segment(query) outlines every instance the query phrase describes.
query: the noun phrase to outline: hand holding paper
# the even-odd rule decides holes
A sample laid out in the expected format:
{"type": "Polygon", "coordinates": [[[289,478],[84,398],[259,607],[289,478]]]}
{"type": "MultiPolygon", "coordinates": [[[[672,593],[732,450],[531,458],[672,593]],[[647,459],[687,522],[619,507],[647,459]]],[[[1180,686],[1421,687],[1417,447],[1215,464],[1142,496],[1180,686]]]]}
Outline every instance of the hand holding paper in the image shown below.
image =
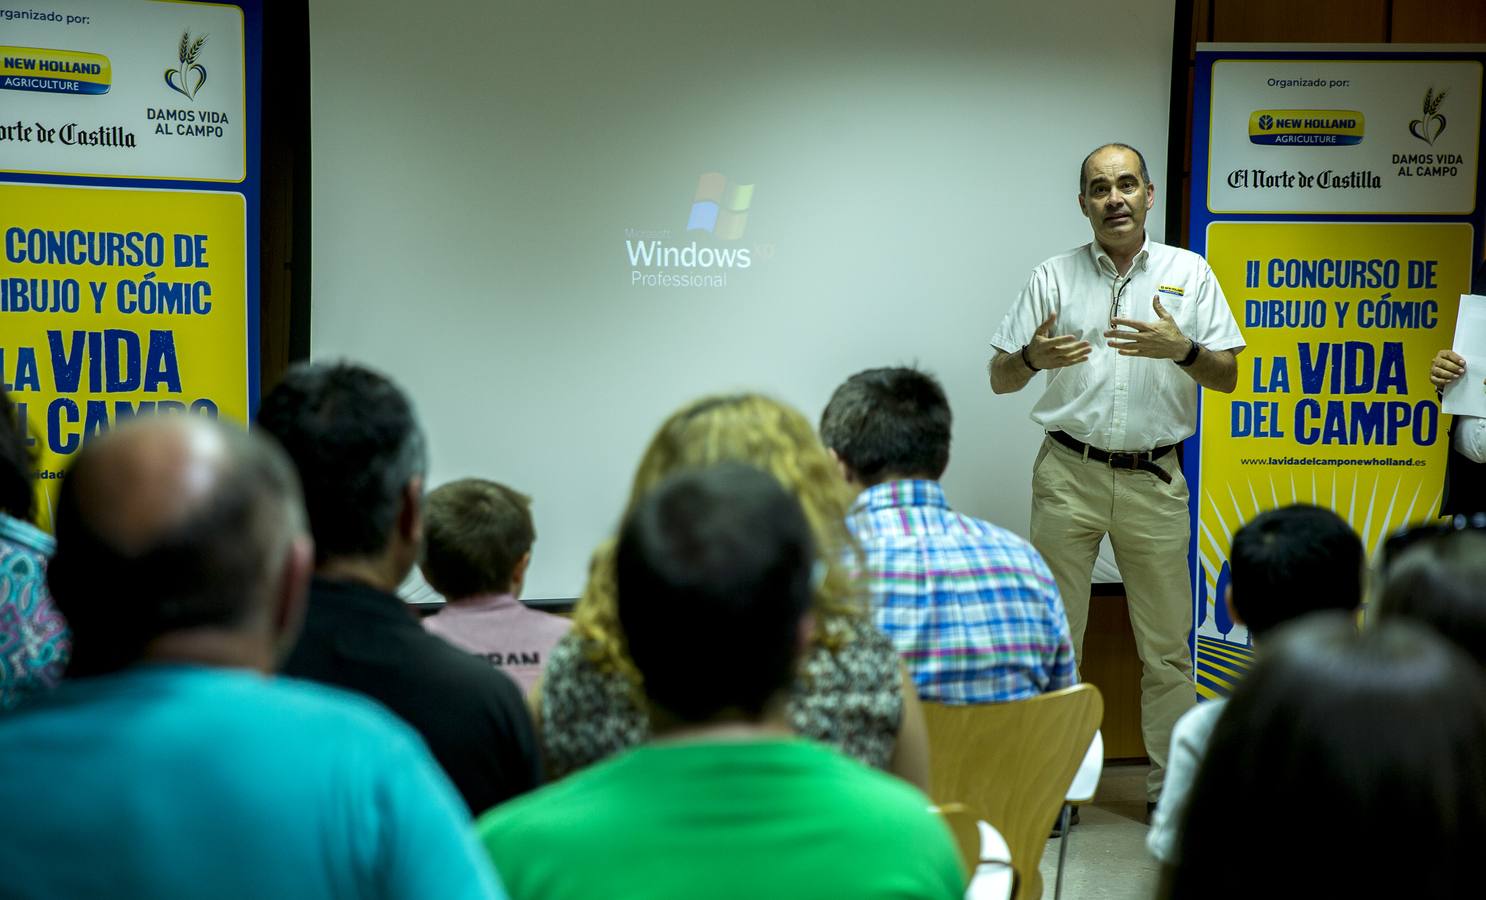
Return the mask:
{"type": "Polygon", "coordinates": [[[1446,357],[1444,353],[1437,355],[1431,369],[1431,380],[1454,374],[1452,370],[1458,366],[1464,368],[1465,376],[1457,376],[1444,387],[1442,409],[1447,414],[1486,417],[1486,384],[1482,380],[1486,373],[1486,296],[1462,295],[1453,344],[1453,359],[1446,357]]]}

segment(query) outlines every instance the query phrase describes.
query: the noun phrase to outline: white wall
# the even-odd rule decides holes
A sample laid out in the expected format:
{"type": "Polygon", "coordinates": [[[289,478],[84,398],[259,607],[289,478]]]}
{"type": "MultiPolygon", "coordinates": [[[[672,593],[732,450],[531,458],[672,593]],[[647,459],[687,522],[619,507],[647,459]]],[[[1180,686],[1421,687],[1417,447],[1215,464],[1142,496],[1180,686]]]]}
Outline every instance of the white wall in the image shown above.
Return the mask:
{"type": "MultiPolygon", "coordinates": [[[[569,4],[315,0],[311,5],[313,170],[313,357],[354,357],[390,373],[413,395],[432,442],[431,484],[472,474],[497,479],[533,495],[539,535],[527,598],[576,597],[592,547],[616,524],[639,453],[665,414],[705,392],[757,388],[795,404],[813,421],[839,381],[865,367],[917,362],[942,378],[957,418],[947,489],[956,506],[1026,534],[1032,457],[1041,434],[1026,417],[1036,390],[995,398],[984,376],[990,334],[1037,262],[1090,236],[1075,200],[1078,162],[1095,144],[1116,139],[1142,146],[1158,183],[1165,172],[1172,10],[1163,0],[908,4],[870,0],[837,6],[776,0],[727,5],[667,0],[569,4]],[[670,229],[670,244],[750,248],[754,262],[722,288],[632,288],[625,229],[670,229]],[[756,186],[745,235],[733,243],[684,229],[699,175],[712,170],[756,186]]],[[[1165,194],[1159,189],[1150,232],[1161,238],[1165,194]]]]}

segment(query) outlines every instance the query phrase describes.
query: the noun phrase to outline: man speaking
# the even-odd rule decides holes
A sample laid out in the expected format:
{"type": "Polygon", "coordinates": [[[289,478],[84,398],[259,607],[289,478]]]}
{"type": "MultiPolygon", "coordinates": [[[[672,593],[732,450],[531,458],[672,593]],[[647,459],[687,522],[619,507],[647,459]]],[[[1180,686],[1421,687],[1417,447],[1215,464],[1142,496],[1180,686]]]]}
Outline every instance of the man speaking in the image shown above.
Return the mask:
{"type": "Polygon", "coordinates": [[[1198,254],[1147,240],[1144,225],[1156,193],[1142,154],[1126,144],[1108,144],[1090,153],[1081,166],[1078,204],[1093,229],[1094,241],[1040,263],[990,341],[997,351],[989,366],[992,390],[999,394],[1022,390],[1037,372],[1048,370],[1045,389],[1030,417],[1048,433],[1034,464],[1030,538],[1051,569],[1065,603],[1075,652],[1081,660],[1093,567],[1103,535],[1108,534],[1125,584],[1133,630],[1142,664],[1142,732],[1152,768],[1147,787],[1148,807],[1160,794],[1172,725],[1195,702],[1188,637],[1193,622],[1188,567],[1188,491],[1174,448],[1196,429],[1197,385],[1225,392],[1234,390],[1243,340],[1212,270],[1198,254]]]}

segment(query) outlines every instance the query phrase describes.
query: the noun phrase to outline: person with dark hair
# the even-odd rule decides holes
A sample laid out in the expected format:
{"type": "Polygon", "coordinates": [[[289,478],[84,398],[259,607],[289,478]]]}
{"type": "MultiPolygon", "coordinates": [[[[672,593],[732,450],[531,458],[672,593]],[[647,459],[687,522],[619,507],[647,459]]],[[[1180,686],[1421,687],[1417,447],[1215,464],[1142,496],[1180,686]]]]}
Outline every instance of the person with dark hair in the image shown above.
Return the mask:
{"type": "Polygon", "coordinates": [[[406,395],[386,377],[357,365],[340,364],[298,364],[263,399],[256,425],[283,445],[299,473],[315,545],[315,571],[303,633],[284,666],[283,673],[352,690],[377,700],[415,727],[475,815],[531,788],[540,781],[540,765],[530,718],[517,686],[509,677],[425,631],[395,592],[419,557],[423,529],[422,506],[425,454],[424,438],[406,395]]]}
{"type": "Polygon", "coordinates": [[[1479,668],[1437,635],[1407,622],[1387,621],[1358,634],[1353,615],[1326,612],[1281,630],[1262,650],[1256,666],[1235,691],[1215,729],[1182,822],[1178,865],[1158,896],[1174,898],[1323,897],[1466,897],[1479,890],[1478,851],[1486,820],[1486,686],[1479,668]]]}
{"type": "Polygon", "coordinates": [[[1440,528],[1425,526],[1385,542],[1382,592],[1373,614],[1378,620],[1407,619],[1434,630],[1486,667],[1486,516],[1477,516],[1474,522],[1463,517],[1440,528]]]}
{"type": "Polygon", "coordinates": [[[46,565],[55,545],[51,537],[33,525],[36,503],[34,476],[35,460],[28,435],[7,393],[0,387],[0,712],[13,707],[27,696],[53,687],[61,678],[71,650],[67,625],[53,604],[45,583],[46,565]]]}
{"type": "Polygon", "coordinates": [[[1332,610],[1355,611],[1362,602],[1367,557],[1358,533],[1333,511],[1309,504],[1295,504],[1263,512],[1241,527],[1233,536],[1229,557],[1231,575],[1226,598],[1233,622],[1245,625],[1256,643],[1280,625],[1314,612],[1332,610]]]}
{"type": "Polygon", "coordinates": [[[951,438],[951,411],[942,387],[929,375],[910,368],[878,368],[857,373],[837,388],[823,412],[820,427],[823,442],[835,457],[848,484],[860,491],[845,521],[863,550],[863,572],[877,625],[893,640],[923,699],[949,703],[1013,702],[1077,682],[1067,620],[1055,581],[1037,551],[1025,540],[988,522],[958,513],[949,507],[939,480],[948,464],[951,438]]]}
{"type": "Polygon", "coordinates": [[[420,569],[426,581],[448,601],[443,609],[423,620],[426,630],[506,671],[526,693],[533,689],[553,648],[572,625],[568,619],[526,607],[519,601],[535,538],[529,498],[503,485],[482,479],[464,479],[448,483],[429,493],[424,502],[425,536],[420,569]]]}
{"type": "Polygon", "coordinates": [[[1188,635],[1192,628],[1192,588],[1188,570],[1189,496],[1176,447],[1195,431],[1199,386],[1227,393],[1234,391],[1243,339],[1214,273],[1202,256],[1148,239],[1144,222],[1155,201],[1155,188],[1142,155],[1127,144],[1102,145],[1086,157],[1080,171],[1078,205],[1093,230],[1093,241],[1041,263],[991,338],[990,384],[996,394],[1019,391],[1046,369],[1046,386],[1030,417],[1046,434],[1033,466],[1030,538],[1054,575],[1067,612],[1075,653],[1081,656],[1088,615],[1092,572],[1102,539],[1108,535],[1125,589],[1137,651],[1142,661],[1141,720],[1144,744],[1152,765],[1146,786],[1149,809],[1161,792],[1172,725],[1196,702],[1188,635]]]}
{"type": "Polygon", "coordinates": [[[149,417],[128,422],[85,444],[62,482],[55,513],[57,552],[47,572],[54,598],[74,629],[75,655],[62,686],[0,717],[0,803],[13,823],[0,842],[0,894],[19,900],[54,900],[61,897],[190,898],[498,897],[499,887],[471,835],[460,800],[414,732],[377,705],[349,693],[269,676],[300,623],[312,553],[294,472],[276,446],[234,428],[199,417],[149,417]]]}
{"type": "MultiPolygon", "coordinates": [[[[1262,512],[1235,532],[1229,554],[1231,577],[1226,594],[1218,601],[1226,603],[1233,622],[1247,626],[1251,640],[1257,645],[1284,624],[1324,611],[1356,612],[1362,602],[1366,558],[1359,535],[1336,513],[1313,505],[1297,504],[1262,512]]],[[[1176,862],[1177,827],[1215,726],[1227,702],[1221,698],[1202,703],[1184,715],[1173,728],[1166,784],[1152,818],[1145,844],[1156,859],[1169,867],[1176,862]]]]}
{"type": "Polygon", "coordinates": [[[964,877],[947,831],[928,810],[926,797],[902,782],[792,733],[786,708],[800,661],[812,639],[815,582],[823,576],[811,527],[798,501],[771,475],[736,462],[672,474],[634,504],[623,522],[614,557],[617,614],[631,659],[645,685],[652,735],[648,742],[484,815],[477,830],[513,898],[645,897],[650,898],[962,897],[964,877]]]}

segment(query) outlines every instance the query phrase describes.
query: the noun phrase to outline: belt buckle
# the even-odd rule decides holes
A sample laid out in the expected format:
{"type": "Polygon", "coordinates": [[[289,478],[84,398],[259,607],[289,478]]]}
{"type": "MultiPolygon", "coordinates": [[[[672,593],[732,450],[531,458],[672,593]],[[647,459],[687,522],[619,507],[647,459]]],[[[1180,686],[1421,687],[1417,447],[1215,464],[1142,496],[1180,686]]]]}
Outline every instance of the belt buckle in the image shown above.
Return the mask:
{"type": "Polygon", "coordinates": [[[1138,470],[1145,454],[1141,452],[1120,452],[1110,452],[1106,462],[1111,469],[1117,468],[1121,469],[1138,470]],[[1122,461],[1117,463],[1117,459],[1122,461]]]}

